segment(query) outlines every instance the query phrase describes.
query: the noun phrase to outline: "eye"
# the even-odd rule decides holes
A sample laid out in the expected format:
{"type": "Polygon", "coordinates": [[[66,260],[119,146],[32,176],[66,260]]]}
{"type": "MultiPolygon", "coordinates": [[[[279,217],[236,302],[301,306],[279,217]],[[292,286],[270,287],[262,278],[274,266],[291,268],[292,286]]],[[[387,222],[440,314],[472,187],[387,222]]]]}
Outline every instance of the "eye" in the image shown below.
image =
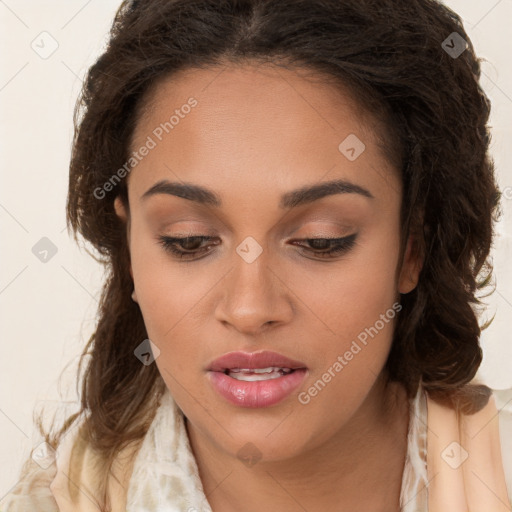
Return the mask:
{"type": "MultiPolygon", "coordinates": [[[[328,258],[333,258],[349,251],[355,244],[357,235],[355,232],[354,234],[340,238],[320,238],[304,239],[314,249],[304,248],[304,252],[312,253],[316,257],[327,259],[328,258]]],[[[303,246],[299,244],[298,245],[303,246]]]]}
{"type": "Polygon", "coordinates": [[[200,253],[211,252],[204,249],[198,250],[201,246],[201,242],[210,241],[215,237],[198,235],[197,236],[179,237],[159,236],[159,242],[164,248],[164,249],[180,259],[190,259],[200,253]],[[178,245],[183,247],[179,249],[178,245]]]}
{"type": "MultiPolygon", "coordinates": [[[[212,244],[205,247],[201,247],[204,242],[210,242],[216,239],[215,237],[200,235],[195,236],[181,237],[176,237],[162,236],[158,237],[158,241],[163,248],[177,258],[181,260],[185,260],[196,259],[198,255],[209,253],[212,244]]],[[[355,234],[340,238],[314,238],[294,241],[294,244],[303,247],[303,252],[311,253],[316,257],[323,259],[331,258],[349,251],[355,244],[357,234],[355,234]],[[307,242],[310,248],[306,248],[296,242],[307,242]]],[[[219,241],[217,239],[213,245],[218,245],[219,241]]]]}

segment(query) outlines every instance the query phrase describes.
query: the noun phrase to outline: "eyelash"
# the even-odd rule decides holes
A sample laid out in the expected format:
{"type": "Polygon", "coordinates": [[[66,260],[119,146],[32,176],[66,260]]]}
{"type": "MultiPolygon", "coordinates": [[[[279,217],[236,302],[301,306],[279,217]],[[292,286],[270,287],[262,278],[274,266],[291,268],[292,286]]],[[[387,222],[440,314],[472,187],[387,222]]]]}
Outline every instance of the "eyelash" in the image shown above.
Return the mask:
{"type": "MultiPolygon", "coordinates": [[[[303,248],[305,252],[313,253],[321,259],[329,259],[347,252],[355,245],[357,234],[353,234],[346,237],[340,238],[323,238],[303,239],[303,241],[310,242],[320,241],[321,242],[327,242],[333,244],[334,248],[327,251],[315,250],[303,248]]],[[[190,236],[181,238],[177,237],[162,236],[158,237],[159,244],[163,246],[164,250],[171,253],[175,257],[181,260],[192,260],[198,252],[208,253],[212,251],[205,250],[201,251],[184,251],[175,246],[181,242],[199,239],[204,242],[213,240],[215,237],[196,235],[198,236],[190,236]]]]}

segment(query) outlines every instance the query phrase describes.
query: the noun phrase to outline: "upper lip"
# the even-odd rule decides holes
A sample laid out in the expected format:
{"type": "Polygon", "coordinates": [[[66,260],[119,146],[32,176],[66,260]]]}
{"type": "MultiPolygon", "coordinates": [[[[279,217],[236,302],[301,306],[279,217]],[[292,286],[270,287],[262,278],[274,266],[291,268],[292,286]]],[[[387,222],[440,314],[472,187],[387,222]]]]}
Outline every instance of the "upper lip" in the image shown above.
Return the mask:
{"type": "Polygon", "coordinates": [[[305,364],[299,361],[293,360],[281,354],[274,352],[266,351],[252,352],[253,353],[239,351],[229,352],[214,360],[207,369],[210,371],[218,371],[222,372],[236,368],[243,369],[258,369],[271,367],[297,369],[302,368],[306,368],[305,364]]]}

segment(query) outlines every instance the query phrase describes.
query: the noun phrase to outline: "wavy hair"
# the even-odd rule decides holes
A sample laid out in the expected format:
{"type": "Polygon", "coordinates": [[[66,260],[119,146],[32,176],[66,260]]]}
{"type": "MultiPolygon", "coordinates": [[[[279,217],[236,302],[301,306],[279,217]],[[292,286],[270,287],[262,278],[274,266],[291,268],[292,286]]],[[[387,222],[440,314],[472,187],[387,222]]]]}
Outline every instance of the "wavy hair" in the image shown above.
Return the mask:
{"type": "MultiPolygon", "coordinates": [[[[139,306],[130,299],[133,288],[125,226],[115,213],[113,202],[118,194],[128,207],[126,179],[98,200],[95,194],[129,158],[132,135],[146,97],[159,81],[182,69],[251,62],[267,62],[291,68],[308,70],[349,90],[360,108],[384,127],[379,133],[381,145],[398,170],[404,187],[401,211],[402,256],[407,235],[414,234],[414,250],[422,257],[423,265],[416,289],[401,297],[402,311],[398,317],[392,347],[386,365],[390,379],[401,382],[412,397],[421,383],[433,399],[458,405],[470,413],[485,405],[491,390],[471,383],[482,360],[477,291],[489,284],[493,270],[488,259],[500,198],[494,174],[494,164],[488,153],[490,102],[480,85],[480,61],[458,15],[436,0],[146,0],[123,2],[115,17],[106,49],[88,71],[75,111],[75,132],[69,176],[67,211],[68,227],[78,242],[78,234],[96,249],[95,257],[108,271],[99,306],[97,325],[81,356],[79,375],[86,355],[89,359],[81,383],[81,411],[89,412],[80,435],[102,458],[106,476],[119,449],[143,439],[165,387],[156,365],[142,366],[133,351],[147,335],[139,306]],[[468,45],[458,57],[449,53],[455,31],[468,45]]],[[[109,510],[106,479],[102,480],[100,510],[109,510]]],[[[71,417],[58,433],[44,436],[53,447],[70,424],[71,417]]]]}

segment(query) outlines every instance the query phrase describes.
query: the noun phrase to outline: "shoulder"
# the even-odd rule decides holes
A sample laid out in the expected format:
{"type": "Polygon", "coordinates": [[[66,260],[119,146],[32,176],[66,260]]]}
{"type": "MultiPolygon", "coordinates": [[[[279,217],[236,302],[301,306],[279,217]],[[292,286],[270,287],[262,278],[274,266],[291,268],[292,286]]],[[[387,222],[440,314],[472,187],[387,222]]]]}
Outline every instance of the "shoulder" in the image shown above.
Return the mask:
{"type": "MultiPolygon", "coordinates": [[[[84,423],[84,416],[79,416],[60,439],[56,450],[49,448],[42,464],[36,456],[30,456],[23,465],[18,482],[0,502],[0,512],[24,512],[28,511],[47,512],[98,512],[100,499],[98,492],[98,469],[101,464],[100,459],[79,434],[80,428],[84,423]]],[[[114,507],[112,512],[120,512],[124,510],[134,447],[132,446],[118,453],[111,472],[115,478],[108,478],[108,492],[114,507]]]]}
{"type": "Polygon", "coordinates": [[[512,456],[511,452],[512,420],[512,413],[506,406],[506,397],[512,390],[503,393],[493,389],[488,401],[475,412],[465,413],[448,406],[443,405],[427,396],[427,420],[428,424],[427,445],[427,465],[429,485],[429,502],[434,510],[453,499],[456,494],[457,499],[478,510],[500,510],[509,511],[512,500],[512,456]]]}
{"type": "Polygon", "coordinates": [[[68,468],[71,448],[75,441],[78,427],[83,424],[84,415],[78,415],[58,439],[58,446],[54,449],[44,441],[32,450],[21,469],[18,480],[15,485],[0,502],[0,512],[24,512],[30,510],[36,510],[42,512],[61,512],[60,504],[53,487],[64,467],[68,468]]]}
{"type": "Polygon", "coordinates": [[[512,503],[512,388],[502,390],[493,390],[493,394],[499,418],[499,429],[503,467],[505,474],[507,488],[510,502],[512,503]]]}
{"type": "Polygon", "coordinates": [[[93,450],[88,442],[80,434],[83,423],[83,418],[70,432],[59,447],[56,459],[56,474],[50,485],[50,489],[58,505],[59,512],[97,512],[101,509],[102,497],[99,491],[104,478],[107,484],[106,491],[110,501],[111,512],[124,512],[126,505],[126,497],[135,454],[138,448],[137,443],[132,444],[116,453],[112,466],[107,475],[106,470],[106,462],[102,455],[93,450]]]}
{"type": "Polygon", "coordinates": [[[2,500],[0,500],[0,512],[24,512],[30,510],[41,512],[60,512],[57,503],[50,489],[50,485],[54,478],[57,470],[55,463],[50,464],[47,468],[45,464],[41,465],[31,457],[25,461],[20,474],[20,479],[2,500]]]}
{"type": "Polygon", "coordinates": [[[0,512],[24,512],[30,510],[45,512],[61,512],[57,501],[52,490],[52,485],[58,473],[62,459],[59,455],[64,445],[74,438],[77,427],[82,424],[85,416],[84,414],[78,414],[68,405],[61,404],[60,408],[54,411],[54,421],[51,427],[51,434],[47,430],[46,441],[42,438],[37,444],[33,446],[23,463],[18,475],[18,479],[14,486],[0,500],[0,512]],[[62,429],[59,434],[54,430],[59,421],[55,422],[55,418],[60,418],[62,429]],[[50,437],[54,446],[47,443],[50,437]]]}

